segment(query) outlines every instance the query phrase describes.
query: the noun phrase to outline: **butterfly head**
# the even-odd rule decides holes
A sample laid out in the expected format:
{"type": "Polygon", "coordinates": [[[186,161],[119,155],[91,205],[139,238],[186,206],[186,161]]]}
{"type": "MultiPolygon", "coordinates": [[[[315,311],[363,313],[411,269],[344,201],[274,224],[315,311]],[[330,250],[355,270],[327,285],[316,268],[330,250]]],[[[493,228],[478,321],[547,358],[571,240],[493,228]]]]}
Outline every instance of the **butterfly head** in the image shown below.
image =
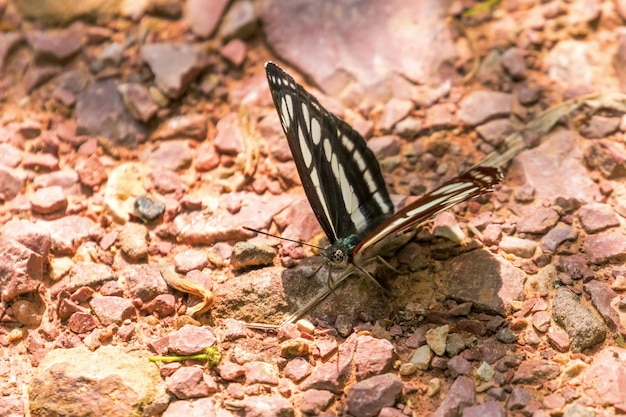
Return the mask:
{"type": "Polygon", "coordinates": [[[332,245],[325,249],[323,256],[330,262],[333,267],[345,267],[352,262],[352,252],[359,240],[358,235],[352,235],[345,238],[340,239],[333,243],[332,245]]]}

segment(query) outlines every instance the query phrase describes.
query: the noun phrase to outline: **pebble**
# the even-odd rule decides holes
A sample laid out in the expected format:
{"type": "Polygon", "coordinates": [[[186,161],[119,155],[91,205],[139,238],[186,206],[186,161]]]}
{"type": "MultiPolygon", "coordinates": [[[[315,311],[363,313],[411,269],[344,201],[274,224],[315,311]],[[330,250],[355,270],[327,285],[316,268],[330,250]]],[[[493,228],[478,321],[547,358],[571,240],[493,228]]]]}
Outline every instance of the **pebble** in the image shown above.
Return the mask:
{"type": "Polygon", "coordinates": [[[42,214],[50,214],[60,210],[64,210],[67,206],[67,199],[61,187],[57,185],[38,189],[31,197],[30,202],[30,207],[34,212],[42,214]]]}
{"type": "Polygon", "coordinates": [[[500,242],[499,246],[504,252],[508,253],[527,259],[531,258],[535,253],[537,244],[535,241],[511,236],[504,236],[500,242]]]}
{"type": "Polygon", "coordinates": [[[134,118],[139,121],[146,123],[154,117],[159,109],[159,107],[152,99],[148,88],[141,84],[137,83],[122,83],[117,86],[118,91],[120,94],[125,108],[130,114],[134,118]]]}
{"type": "Polygon", "coordinates": [[[150,68],[155,77],[155,82],[157,86],[164,94],[173,99],[180,97],[187,89],[192,82],[198,77],[207,66],[207,62],[205,52],[201,47],[192,44],[169,42],[163,42],[161,43],[153,43],[143,44],[140,49],[141,56],[150,68]]]}
{"type": "MultiPolygon", "coordinates": [[[[496,401],[486,401],[479,405],[471,406],[464,408],[462,414],[463,417],[505,417],[506,415],[505,409],[496,401]]],[[[533,417],[539,417],[538,415],[533,417]]]]}
{"type": "Polygon", "coordinates": [[[137,314],[136,310],[131,301],[122,297],[112,296],[100,296],[92,299],[89,303],[99,321],[103,326],[107,326],[111,324],[121,325],[126,320],[135,318],[137,314]]]}
{"type": "Polygon", "coordinates": [[[106,181],[108,177],[104,166],[100,160],[96,155],[93,155],[88,158],[81,161],[76,165],[76,171],[78,174],[81,184],[91,188],[97,187],[106,181]]]}
{"type": "Polygon", "coordinates": [[[430,364],[433,357],[433,353],[428,345],[424,345],[413,351],[408,360],[415,365],[417,369],[422,370],[428,370],[430,364]]]}
{"type": "Polygon", "coordinates": [[[446,343],[449,330],[449,325],[445,325],[430,329],[426,333],[426,343],[434,353],[440,356],[444,355],[446,347],[446,343]]]}
{"type": "Polygon", "coordinates": [[[470,378],[463,376],[458,376],[449,389],[444,399],[434,413],[435,416],[459,415],[464,408],[474,405],[476,399],[475,386],[470,378]]]}
{"type": "Polygon", "coordinates": [[[217,0],[209,2],[206,2],[202,0],[189,0],[187,3],[187,10],[186,17],[194,34],[201,38],[207,38],[213,34],[217,27],[219,21],[229,2],[228,0],[217,0]]]}
{"type": "Polygon", "coordinates": [[[278,374],[273,364],[257,361],[253,361],[242,364],[245,371],[246,381],[247,384],[266,384],[275,386],[279,384],[278,374]]]}
{"type": "Polygon", "coordinates": [[[165,205],[161,202],[150,197],[146,195],[143,195],[138,197],[135,201],[134,208],[134,214],[138,216],[139,218],[144,220],[151,221],[156,219],[163,215],[165,211],[165,205]]]}
{"type": "Polygon", "coordinates": [[[587,233],[596,233],[609,228],[619,226],[620,222],[617,215],[609,204],[597,203],[594,202],[584,205],[579,209],[578,214],[581,224],[587,233]]]}
{"type": "Polygon", "coordinates": [[[517,231],[520,233],[543,234],[556,225],[556,224],[559,219],[559,215],[554,209],[543,207],[539,207],[520,217],[517,222],[517,231]]]}
{"type": "Polygon", "coordinates": [[[402,380],[393,374],[384,374],[372,377],[356,383],[349,388],[346,398],[346,410],[352,415],[356,417],[367,417],[377,415],[383,407],[390,407],[394,405],[403,388],[402,380]]]}
{"type": "Polygon", "coordinates": [[[581,135],[587,138],[592,139],[605,138],[616,132],[620,125],[621,119],[618,117],[607,117],[599,115],[593,115],[585,125],[581,126],[580,131],[581,135]]]}
{"type": "Polygon", "coordinates": [[[585,161],[590,168],[596,169],[606,178],[623,178],[626,174],[626,149],[621,145],[611,140],[599,139],[594,141],[585,149],[584,156],[585,161]]]}
{"type": "Polygon", "coordinates": [[[210,329],[205,327],[200,327],[187,324],[167,337],[168,350],[172,353],[179,355],[191,355],[201,353],[207,348],[213,346],[217,340],[216,337],[210,329]]]}
{"type": "Polygon", "coordinates": [[[567,241],[575,241],[578,237],[578,231],[573,227],[567,224],[558,222],[556,226],[551,229],[541,240],[541,247],[543,251],[555,252],[559,246],[563,243],[567,241]]]}
{"type": "Polygon", "coordinates": [[[43,316],[44,306],[39,303],[23,299],[12,302],[11,309],[14,319],[26,327],[36,327],[40,325],[43,316]]]}
{"type": "Polygon", "coordinates": [[[241,365],[230,363],[222,363],[216,367],[216,370],[222,379],[226,381],[233,381],[241,379],[245,376],[246,372],[245,368],[241,365]]]}
{"type": "Polygon", "coordinates": [[[174,260],[175,266],[176,271],[182,274],[185,274],[193,270],[201,270],[208,266],[208,260],[206,252],[204,250],[196,249],[189,249],[178,254],[174,256],[174,260]]]}
{"type": "Polygon", "coordinates": [[[612,231],[599,234],[589,235],[583,239],[583,247],[584,251],[589,257],[590,262],[594,264],[601,264],[608,261],[618,261],[626,257],[626,237],[620,231],[612,231]]]}
{"type": "Polygon", "coordinates": [[[96,319],[90,314],[86,312],[77,311],[72,314],[69,318],[68,322],[68,326],[71,331],[78,334],[82,334],[87,333],[93,330],[98,327],[98,323],[96,319]]]}
{"type": "Polygon", "coordinates": [[[220,37],[229,40],[233,38],[240,38],[244,39],[248,37],[257,29],[258,21],[256,10],[252,1],[250,0],[243,0],[232,5],[224,16],[223,16],[219,31],[220,37]]]}
{"type": "Polygon", "coordinates": [[[211,392],[215,392],[217,388],[213,391],[206,382],[204,376],[202,369],[196,366],[183,366],[174,372],[171,376],[167,377],[165,381],[167,386],[168,391],[180,399],[185,399],[207,397],[211,392]]]}
{"type": "Polygon", "coordinates": [[[258,244],[247,242],[237,242],[233,248],[230,263],[234,270],[240,270],[255,267],[272,265],[276,254],[276,249],[268,245],[262,244],[258,244]]]}
{"type": "MultiPolygon", "coordinates": [[[[480,137],[488,143],[494,146],[499,146],[509,134],[514,133],[514,127],[510,120],[506,119],[495,119],[482,124],[476,127],[476,130],[480,137]]],[[[517,187],[522,189],[523,187],[517,187]]]]}
{"type": "Polygon", "coordinates": [[[452,378],[455,378],[460,375],[470,375],[472,367],[472,363],[467,360],[461,356],[457,355],[450,359],[447,363],[447,368],[449,371],[452,378]]]}
{"type": "Polygon", "coordinates": [[[513,47],[506,50],[502,55],[502,65],[504,68],[514,81],[518,81],[522,80],[526,78],[526,73],[527,67],[524,58],[524,53],[522,49],[513,47]]]}
{"type": "Polygon", "coordinates": [[[433,236],[445,238],[457,244],[461,244],[465,238],[465,234],[459,225],[454,214],[446,211],[439,214],[435,217],[433,227],[433,236]]]}
{"type": "Polygon", "coordinates": [[[384,110],[378,125],[381,130],[385,132],[390,132],[396,123],[407,117],[415,105],[409,100],[400,99],[395,97],[390,99],[385,106],[384,110]]]}
{"type": "Polygon", "coordinates": [[[247,46],[242,40],[238,39],[233,39],[229,41],[222,47],[219,50],[220,55],[226,59],[230,63],[235,67],[241,67],[246,57],[247,51],[247,46]]]}
{"type": "Polygon", "coordinates": [[[208,121],[206,116],[201,114],[189,114],[172,117],[168,119],[160,124],[150,138],[155,141],[159,141],[177,139],[191,139],[197,141],[202,141],[207,137],[208,129],[208,121]]]}
{"type": "Polygon", "coordinates": [[[305,359],[300,357],[296,357],[288,362],[283,370],[283,374],[288,378],[297,383],[301,381],[305,378],[310,375],[312,371],[312,367],[310,363],[305,359]]]}
{"type": "Polygon", "coordinates": [[[214,140],[214,144],[216,149],[220,154],[233,155],[244,153],[244,142],[242,129],[238,117],[235,113],[228,113],[219,120],[216,125],[217,133],[214,140]]]}
{"type": "Polygon", "coordinates": [[[356,368],[356,377],[358,381],[369,377],[375,375],[383,374],[391,369],[395,358],[395,354],[394,347],[391,342],[385,339],[379,339],[369,336],[359,336],[357,340],[357,345],[354,357],[354,361],[356,368]]]}
{"type": "Polygon", "coordinates": [[[459,105],[458,118],[471,126],[477,125],[494,118],[508,116],[512,111],[512,96],[507,93],[483,90],[479,90],[469,94],[462,99],[459,105]]]}
{"type": "Polygon", "coordinates": [[[145,225],[131,222],[127,222],[122,228],[118,236],[118,241],[123,254],[132,262],[137,262],[148,258],[148,230],[145,225]]]}
{"type": "Polygon", "coordinates": [[[336,399],[333,393],[328,391],[312,389],[304,392],[302,396],[302,402],[300,406],[300,411],[306,415],[319,415],[321,411],[326,410],[332,403],[336,399]]]}
{"type": "Polygon", "coordinates": [[[139,299],[144,302],[148,302],[158,295],[167,293],[167,286],[164,280],[161,276],[158,264],[138,264],[137,265],[129,264],[125,265],[119,272],[120,279],[124,282],[131,298],[135,299],[139,299]]]}
{"type": "Polygon", "coordinates": [[[262,396],[255,396],[249,397],[244,400],[244,415],[249,416],[294,416],[294,406],[287,399],[275,396],[270,396],[264,395],[262,396]]]}

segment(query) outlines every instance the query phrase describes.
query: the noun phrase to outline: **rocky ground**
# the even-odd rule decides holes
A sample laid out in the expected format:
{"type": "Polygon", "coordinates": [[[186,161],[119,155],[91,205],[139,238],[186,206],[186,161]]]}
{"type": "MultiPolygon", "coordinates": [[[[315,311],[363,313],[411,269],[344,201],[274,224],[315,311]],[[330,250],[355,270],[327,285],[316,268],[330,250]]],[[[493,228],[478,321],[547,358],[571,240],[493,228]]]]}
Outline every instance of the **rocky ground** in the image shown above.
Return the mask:
{"type": "Polygon", "coordinates": [[[606,0],[501,1],[483,9],[468,1],[341,1],[153,0],[144,2],[0,0],[0,93],[0,416],[299,416],[303,415],[402,416],[612,416],[626,413],[626,352],[622,336],[626,319],[626,180],[626,101],[619,93],[626,88],[626,2],[606,0]],[[327,286],[323,262],[301,246],[244,231],[242,225],[303,241],[319,243],[321,231],[303,193],[267,87],[262,64],[270,58],[309,86],[322,103],[361,132],[379,159],[389,188],[399,205],[437,186],[506,144],[505,137],[520,131],[528,148],[505,167],[505,181],[495,192],[440,215],[388,261],[400,274],[382,265],[374,272],[382,287],[363,278],[349,279],[301,321],[275,330],[253,330],[246,323],[279,323],[327,286]],[[540,135],[532,123],[548,108],[561,108],[549,133],[540,135]],[[150,356],[201,355],[181,362],[150,361],[150,356]]]}

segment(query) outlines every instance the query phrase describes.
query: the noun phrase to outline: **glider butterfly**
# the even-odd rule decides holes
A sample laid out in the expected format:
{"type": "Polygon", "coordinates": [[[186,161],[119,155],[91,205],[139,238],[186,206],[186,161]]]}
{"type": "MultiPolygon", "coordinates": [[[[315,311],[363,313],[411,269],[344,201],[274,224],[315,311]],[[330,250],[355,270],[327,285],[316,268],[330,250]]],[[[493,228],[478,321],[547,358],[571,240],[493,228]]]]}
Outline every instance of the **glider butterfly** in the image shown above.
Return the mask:
{"type": "Polygon", "coordinates": [[[447,182],[395,213],[378,162],[363,137],[342,120],[324,108],[314,96],[309,93],[289,75],[272,62],[267,62],[265,66],[269,88],[308,200],[317,219],[331,244],[323,254],[332,267],[344,267],[342,274],[332,281],[338,282],[358,271],[370,276],[363,268],[381,255],[401,246],[411,239],[416,228],[427,219],[464,201],[493,190],[493,186],[503,180],[500,171],[495,167],[476,166],[447,182]]]}

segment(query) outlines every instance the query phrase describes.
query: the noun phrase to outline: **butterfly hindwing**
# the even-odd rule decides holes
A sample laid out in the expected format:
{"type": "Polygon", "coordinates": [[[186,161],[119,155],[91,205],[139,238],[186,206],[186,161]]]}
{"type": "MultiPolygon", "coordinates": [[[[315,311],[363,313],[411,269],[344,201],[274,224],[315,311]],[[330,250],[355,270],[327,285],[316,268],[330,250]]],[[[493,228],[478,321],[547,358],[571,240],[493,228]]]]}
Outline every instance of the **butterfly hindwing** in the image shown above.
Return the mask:
{"type": "Polygon", "coordinates": [[[384,252],[399,247],[412,237],[412,233],[418,226],[431,217],[460,203],[471,199],[487,192],[493,191],[493,187],[502,181],[502,175],[499,169],[494,167],[477,166],[448,181],[439,187],[423,196],[396,213],[380,225],[361,241],[354,249],[354,263],[364,263],[384,252]]]}
{"type": "Polygon", "coordinates": [[[276,107],[307,197],[316,216],[331,243],[355,233],[364,234],[372,230],[392,214],[393,208],[377,161],[373,153],[367,148],[365,140],[346,123],[322,107],[316,98],[304,90],[294,79],[273,63],[268,62],[265,67],[272,97],[276,107]]]}

